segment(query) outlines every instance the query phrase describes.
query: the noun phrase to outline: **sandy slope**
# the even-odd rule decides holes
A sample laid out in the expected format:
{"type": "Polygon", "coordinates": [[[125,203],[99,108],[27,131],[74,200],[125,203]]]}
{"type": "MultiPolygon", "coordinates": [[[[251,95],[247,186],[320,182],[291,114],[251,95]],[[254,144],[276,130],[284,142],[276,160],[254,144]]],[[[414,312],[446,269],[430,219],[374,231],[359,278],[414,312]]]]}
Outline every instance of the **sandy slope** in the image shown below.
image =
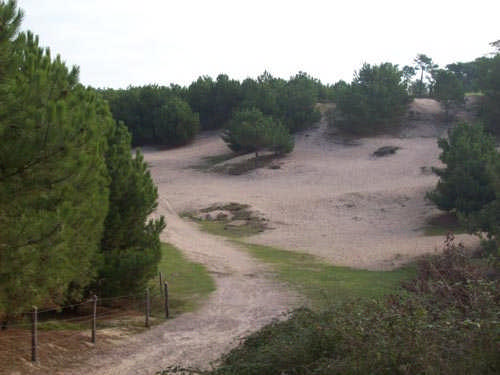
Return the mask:
{"type": "MultiPolygon", "coordinates": [[[[408,128],[396,136],[384,136],[358,140],[352,145],[346,145],[334,137],[328,137],[326,124],[297,136],[295,151],[282,160],[281,170],[260,169],[243,176],[228,176],[193,170],[190,166],[199,164],[203,156],[226,154],[228,149],[216,134],[203,134],[193,145],[169,151],[145,150],[146,158],[151,164],[154,177],[162,197],[167,197],[176,211],[199,209],[217,202],[237,202],[249,204],[267,216],[275,229],[248,239],[252,242],[279,246],[288,249],[304,251],[317,255],[335,264],[376,269],[390,268],[412,257],[434,250],[444,240],[439,237],[424,237],[422,231],[426,218],[438,212],[425,199],[425,192],[435,187],[437,177],[421,169],[439,165],[436,137],[445,134],[445,126],[436,122],[436,118],[442,115],[438,103],[428,99],[421,99],[412,104],[413,117],[408,120],[408,128]],[[395,155],[376,159],[370,155],[380,146],[391,145],[402,147],[395,155]]],[[[461,236],[459,240],[470,241],[469,237],[461,236]]]]}

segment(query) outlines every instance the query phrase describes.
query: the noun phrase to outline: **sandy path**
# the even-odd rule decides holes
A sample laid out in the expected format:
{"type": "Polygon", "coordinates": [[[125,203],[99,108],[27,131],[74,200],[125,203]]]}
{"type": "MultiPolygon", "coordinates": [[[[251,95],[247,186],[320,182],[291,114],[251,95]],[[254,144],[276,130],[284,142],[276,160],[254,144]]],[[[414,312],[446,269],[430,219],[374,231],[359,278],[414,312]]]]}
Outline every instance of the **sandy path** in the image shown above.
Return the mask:
{"type": "Polygon", "coordinates": [[[78,369],[62,371],[61,374],[84,375],[88,374],[117,375],[153,374],[170,366],[206,367],[238,343],[239,339],[258,329],[274,319],[284,317],[286,312],[295,304],[296,298],[282,286],[271,280],[265,268],[254,261],[243,251],[225,239],[202,233],[191,223],[183,221],[170,208],[164,197],[160,202],[159,213],[165,215],[168,225],[162,239],[176,245],[192,260],[205,264],[215,280],[217,289],[198,312],[184,314],[144,333],[132,336],[126,344],[120,344],[112,350],[100,353],[92,358],[92,362],[78,369]]]}

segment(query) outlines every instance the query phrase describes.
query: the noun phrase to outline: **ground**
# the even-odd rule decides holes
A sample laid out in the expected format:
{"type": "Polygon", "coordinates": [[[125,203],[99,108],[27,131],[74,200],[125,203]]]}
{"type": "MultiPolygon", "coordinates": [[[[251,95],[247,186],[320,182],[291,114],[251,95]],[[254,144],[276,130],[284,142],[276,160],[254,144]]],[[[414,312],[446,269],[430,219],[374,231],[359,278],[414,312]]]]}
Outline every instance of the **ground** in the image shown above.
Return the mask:
{"type": "MultiPolygon", "coordinates": [[[[224,161],[228,149],[217,133],[203,133],[189,146],[171,150],[143,149],[159,192],[159,206],[156,214],[166,215],[167,227],[161,238],[182,249],[189,258],[205,265],[215,278],[217,289],[199,311],[186,314],[126,340],[112,349],[103,351],[82,365],[60,372],[66,374],[152,374],[171,365],[205,367],[236,344],[240,338],[276,318],[283,318],[288,310],[301,303],[300,298],[273,278],[266,268],[233,242],[201,231],[196,223],[179,217],[180,213],[198,210],[219,203],[237,202],[248,205],[268,220],[267,224],[271,229],[246,239],[251,242],[314,254],[328,263],[370,269],[391,269],[419,255],[435,251],[443,241],[443,236],[425,236],[424,231],[427,221],[438,212],[425,198],[425,193],[436,185],[437,177],[430,172],[430,167],[439,166],[437,137],[445,134],[447,126],[438,121],[442,114],[437,102],[423,99],[413,103],[405,128],[396,134],[364,139],[348,140],[332,135],[324,121],[316,128],[297,135],[295,151],[278,161],[279,168],[260,168],[241,175],[215,173],[199,166],[208,155],[224,161]],[[374,151],[384,146],[395,146],[400,148],[393,154],[382,157],[373,156],[374,151]]],[[[457,239],[470,243],[474,241],[471,237],[463,235],[457,239]]]]}

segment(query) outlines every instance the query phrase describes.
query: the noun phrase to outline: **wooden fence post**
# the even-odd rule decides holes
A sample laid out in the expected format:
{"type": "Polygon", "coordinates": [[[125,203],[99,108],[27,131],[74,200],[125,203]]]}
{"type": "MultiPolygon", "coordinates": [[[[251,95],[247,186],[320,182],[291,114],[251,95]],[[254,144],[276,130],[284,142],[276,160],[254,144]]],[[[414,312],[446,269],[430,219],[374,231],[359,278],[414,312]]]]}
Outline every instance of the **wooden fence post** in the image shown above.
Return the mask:
{"type": "Polygon", "coordinates": [[[149,292],[149,288],[146,289],[145,302],[145,327],[149,328],[150,326],[149,322],[150,310],[150,303],[149,292]]]}
{"type": "Polygon", "coordinates": [[[164,294],[163,293],[163,277],[162,272],[159,272],[159,279],[160,295],[164,294]]]}
{"type": "Polygon", "coordinates": [[[32,353],[31,358],[32,362],[37,362],[38,360],[37,350],[38,348],[38,341],[37,328],[38,314],[37,307],[33,307],[32,316],[32,353]]]}
{"type": "Polygon", "coordinates": [[[164,302],[165,314],[165,318],[169,318],[169,301],[168,288],[168,284],[165,280],[164,287],[164,302]]]}
{"type": "Polygon", "coordinates": [[[93,311],[92,315],[91,340],[92,343],[96,343],[96,322],[97,302],[98,298],[95,294],[93,297],[93,311]]]}

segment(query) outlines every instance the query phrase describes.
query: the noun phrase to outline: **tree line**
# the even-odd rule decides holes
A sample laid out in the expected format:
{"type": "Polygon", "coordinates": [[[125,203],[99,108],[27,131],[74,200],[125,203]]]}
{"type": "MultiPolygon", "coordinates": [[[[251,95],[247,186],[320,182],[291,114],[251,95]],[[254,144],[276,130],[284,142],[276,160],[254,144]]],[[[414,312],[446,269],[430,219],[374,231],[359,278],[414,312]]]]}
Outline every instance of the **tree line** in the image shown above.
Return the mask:
{"type": "MultiPolygon", "coordinates": [[[[115,118],[124,122],[132,134],[133,145],[147,145],[176,146],[186,144],[192,140],[199,130],[227,129],[234,133],[235,125],[244,114],[258,111],[260,115],[272,120],[271,129],[279,129],[280,134],[297,132],[310,126],[319,120],[321,114],[314,108],[317,101],[327,95],[324,87],[319,80],[313,78],[304,72],[300,72],[288,80],[273,77],[269,72],[265,72],[256,79],[248,78],[241,82],[230,78],[224,74],[220,74],[215,80],[208,76],[201,76],[187,87],[173,85],[169,87],[153,85],[138,87],[130,87],[124,90],[107,89],[102,91],[104,97],[108,100],[112,112],[115,118]]],[[[233,137],[231,144],[235,144],[237,137],[233,137]]],[[[290,135],[286,143],[290,144],[290,135]]]]}
{"type": "Polygon", "coordinates": [[[89,294],[113,295],[140,289],[155,272],[160,256],[159,234],[165,226],[164,218],[148,219],[157,205],[157,191],[140,151],[132,156],[130,136],[125,126],[114,121],[107,103],[100,93],[79,83],[77,67],[68,68],[59,56],[53,57],[49,49],[40,47],[38,37],[30,32],[19,32],[23,16],[14,0],[0,1],[0,318],[4,321],[34,306],[57,306],[79,300],[89,294]]]}
{"type": "MultiPolygon", "coordinates": [[[[493,56],[479,58],[471,62],[449,64],[444,69],[435,64],[431,58],[424,54],[417,54],[413,66],[400,67],[388,62],[377,65],[364,64],[359,71],[355,72],[353,80],[349,84],[341,80],[332,86],[327,87],[328,96],[336,102],[336,110],[329,115],[330,122],[342,131],[358,134],[368,134],[399,126],[406,112],[408,103],[414,98],[432,98],[439,101],[448,114],[450,109],[464,105],[466,91],[476,93],[479,97],[479,116],[486,130],[494,134],[500,133],[500,63],[500,53],[493,56]]],[[[491,44],[498,49],[498,43],[491,44]]]]}

